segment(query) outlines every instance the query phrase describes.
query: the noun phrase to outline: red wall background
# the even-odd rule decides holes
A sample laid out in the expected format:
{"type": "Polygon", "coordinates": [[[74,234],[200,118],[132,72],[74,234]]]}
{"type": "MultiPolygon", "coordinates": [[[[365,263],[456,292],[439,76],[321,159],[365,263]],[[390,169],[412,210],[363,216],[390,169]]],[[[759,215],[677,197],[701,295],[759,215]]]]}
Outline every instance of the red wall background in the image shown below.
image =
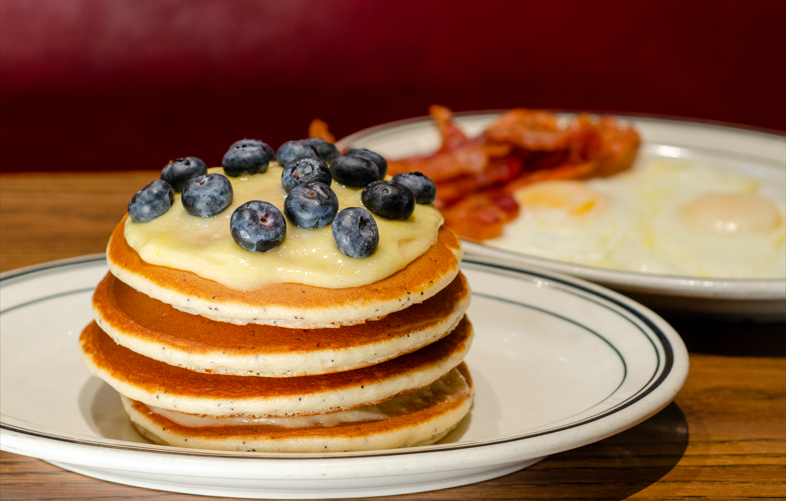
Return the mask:
{"type": "Polygon", "coordinates": [[[5,172],[38,170],[51,171],[159,169],[171,158],[193,154],[216,166],[230,143],[242,137],[262,138],[275,148],[286,140],[304,137],[312,117],[326,120],[337,137],[380,123],[425,114],[429,104],[440,103],[459,111],[522,107],[651,114],[712,120],[785,131],[786,127],[786,2],[782,0],[637,0],[433,1],[287,0],[273,1],[167,0],[1,0],[0,5],[0,169],[5,172]]]}

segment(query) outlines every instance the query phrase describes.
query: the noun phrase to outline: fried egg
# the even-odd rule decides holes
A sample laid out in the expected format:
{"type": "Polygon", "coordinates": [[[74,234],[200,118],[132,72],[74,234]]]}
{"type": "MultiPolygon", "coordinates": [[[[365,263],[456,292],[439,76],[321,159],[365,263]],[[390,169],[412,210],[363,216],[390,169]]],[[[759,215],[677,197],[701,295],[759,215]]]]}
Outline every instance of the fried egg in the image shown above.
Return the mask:
{"type": "Polygon", "coordinates": [[[778,200],[759,194],[759,179],[722,172],[692,161],[659,159],[643,167],[609,178],[584,181],[547,181],[519,189],[514,196],[520,207],[520,216],[506,226],[502,236],[485,242],[490,245],[559,261],[636,272],[710,278],[786,278],[786,193],[778,200]]]}

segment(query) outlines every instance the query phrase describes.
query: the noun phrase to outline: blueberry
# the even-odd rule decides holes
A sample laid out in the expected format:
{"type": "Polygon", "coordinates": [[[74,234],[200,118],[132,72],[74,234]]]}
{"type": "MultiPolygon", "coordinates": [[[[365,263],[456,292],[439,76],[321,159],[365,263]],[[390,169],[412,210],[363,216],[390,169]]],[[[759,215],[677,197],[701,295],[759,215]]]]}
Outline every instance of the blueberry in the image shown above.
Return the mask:
{"type": "Polygon", "coordinates": [[[187,180],[193,177],[207,174],[207,168],[205,164],[201,159],[194,157],[185,157],[170,161],[162,170],[160,178],[170,184],[173,188],[175,192],[180,192],[187,180]]]}
{"type": "Polygon", "coordinates": [[[321,138],[310,138],[301,141],[313,147],[321,159],[327,162],[333,160],[339,156],[339,152],[335,145],[321,138]]]}
{"type": "Polygon", "coordinates": [[[276,161],[281,167],[296,159],[302,157],[306,157],[319,158],[319,155],[315,148],[308,144],[301,141],[288,141],[279,147],[278,151],[276,153],[276,161]]]}
{"type": "Polygon", "coordinates": [[[272,159],[272,155],[263,147],[264,143],[254,140],[250,141],[241,141],[234,143],[223,157],[222,164],[225,173],[229,176],[236,177],[245,172],[252,174],[263,173],[267,171],[269,163],[272,159]]]}
{"type": "Polygon", "coordinates": [[[231,204],[233,197],[233,190],[229,179],[222,175],[218,174],[208,174],[206,175],[192,178],[187,181],[183,189],[181,198],[183,206],[188,213],[194,216],[203,217],[209,217],[221,212],[231,204]]]}
{"type": "Polygon", "coordinates": [[[331,174],[334,180],[344,185],[352,187],[364,187],[379,178],[379,171],[376,165],[372,161],[362,157],[356,156],[348,156],[344,155],[337,158],[331,163],[330,168],[331,174]]]}
{"type": "Polygon", "coordinates": [[[379,242],[379,232],[374,218],[367,210],[357,207],[349,207],[340,211],[335,217],[332,224],[332,233],[338,249],[345,255],[355,258],[367,257],[374,252],[379,242]]]}
{"type": "Polygon", "coordinates": [[[352,148],[343,153],[343,155],[352,156],[358,156],[372,161],[377,167],[379,171],[378,179],[384,179],[387,173],[388,166],[386,161],[380,154],[364,148],[352,148]]]}
{"type": "Polygon", "coordinates": [[[254,252],[265,252],[279,245],[284,241],[286,234],[286,221],[282,213],[272,204],[262,201],[249,201],[239,206],[233,213],[230,220],[230,231],[235,242],[243,249],[254,252]]]}
{"type": "Polygon", "coordinates": [[[430,178],[419,172],[398,173],[392,178],[392,182],[400,184],[407,187],[414,193],[416,203],[421,204],[429,204],[433,203],[436,197],[437,189],[436,185],[430,178]]]}
{"type": "Polygon", "coordinates": [[[312,182],[297,186],[290,191],[285,201],[284,208],[285,215],[299,227],[310,229],[320,228],[326,226],[332,222],[338,210],[338,199],[336,195],[327,184],[320,182],[312,182]]]}
{"type": "Polygon", "coordinates": [[[282,185],[287,192],[299,185],[312,182],[320,182],[329,186],[332,182],[330,171],[327,165],[321,160],[317,158],[306,157],[302,157],[288,163],[282,171],[281,180],[282,185]]]}
{"type": "Polygon", "coordinates": [[[275,154],[272,148],[267,144],[259,140],[253,139],[243,139],[233,143],[230,147],[230,150],[237,146],[244,144],[252,144],[260,147],[267,152],[271,159],[275,158],[275,154]]]}
{"type": "Polygon", "coordinates": [[[160,180],[155,180],[145,186],[134,195],[132,197],[128,205],[128,213],[133,222],[148,222],[166,213],[171,207],[174,200],[174,191],[171,185],[164,181],[160,180]]]}
{"type": "Polygon", "coordinates": [[[363,191],[361,197],[363,203],[365,207],[375,214],[391,219],[396,219],[405,220],[414,212],[415,198],[412,190],[398,183],[381,180],[369,184],[363,191]]]}

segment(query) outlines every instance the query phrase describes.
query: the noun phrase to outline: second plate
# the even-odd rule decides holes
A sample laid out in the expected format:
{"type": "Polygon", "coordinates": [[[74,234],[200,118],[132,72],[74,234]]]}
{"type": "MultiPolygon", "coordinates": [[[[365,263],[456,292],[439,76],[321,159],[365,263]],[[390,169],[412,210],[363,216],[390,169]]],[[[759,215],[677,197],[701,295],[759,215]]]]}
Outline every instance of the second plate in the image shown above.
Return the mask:
{"type": "MultiPolygon", "coordinates": [[[[468,242],[464,246],[467,255],[495,257],[510,260],[524,268],[539,267],[589,280],[621,292],[660,312],[719,317],[729,319],[786,320],[786,279],[709,279],[693,277],[650,274],[580,265],[468,242]]],[[[653,118],[620,116],[619,119],[634,125],[642,137],[637,165],[644,165],[656,158],[692,159],[722,172],[745,175],[760,180],[762,193],[775,200],[786,201],[786,142],[781,135],[704,123],[653,118]]],[[[368,148],[392,159],[428,154],[436,150],[440,143],[440,137],[431,117],[423,117],[376,126],[353,134],[337,142],[338,148],[357,147],[368,148]]],[[[456,123],[471,137],[478,135],[499,116],[500,111],[456,114],[456,123]]]]}

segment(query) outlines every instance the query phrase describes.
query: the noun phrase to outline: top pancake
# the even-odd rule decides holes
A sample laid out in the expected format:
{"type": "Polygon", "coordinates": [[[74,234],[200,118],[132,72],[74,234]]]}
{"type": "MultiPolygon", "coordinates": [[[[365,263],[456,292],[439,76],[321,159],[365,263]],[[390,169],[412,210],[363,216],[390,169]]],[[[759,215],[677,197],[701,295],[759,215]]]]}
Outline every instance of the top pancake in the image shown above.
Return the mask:
{"type": "Polygon", "coordinates": [[[405,268],[384,279],[365,286],[333,289],[288,283],[268,285],[252,291],[236,290],[190,272],[146,263],[127,243],[124,237],[124,219],[114,230],[107,249],[107,259],[111,272],[124,283],[153,298],[171,305],[180,310],[220,321],[241,324],[253,323],[294,328],[340,327],[380,318],[434,296],[456,277],[462,254],[459,238],[448,229],[440,229],[437,243],[405,268]]]}

